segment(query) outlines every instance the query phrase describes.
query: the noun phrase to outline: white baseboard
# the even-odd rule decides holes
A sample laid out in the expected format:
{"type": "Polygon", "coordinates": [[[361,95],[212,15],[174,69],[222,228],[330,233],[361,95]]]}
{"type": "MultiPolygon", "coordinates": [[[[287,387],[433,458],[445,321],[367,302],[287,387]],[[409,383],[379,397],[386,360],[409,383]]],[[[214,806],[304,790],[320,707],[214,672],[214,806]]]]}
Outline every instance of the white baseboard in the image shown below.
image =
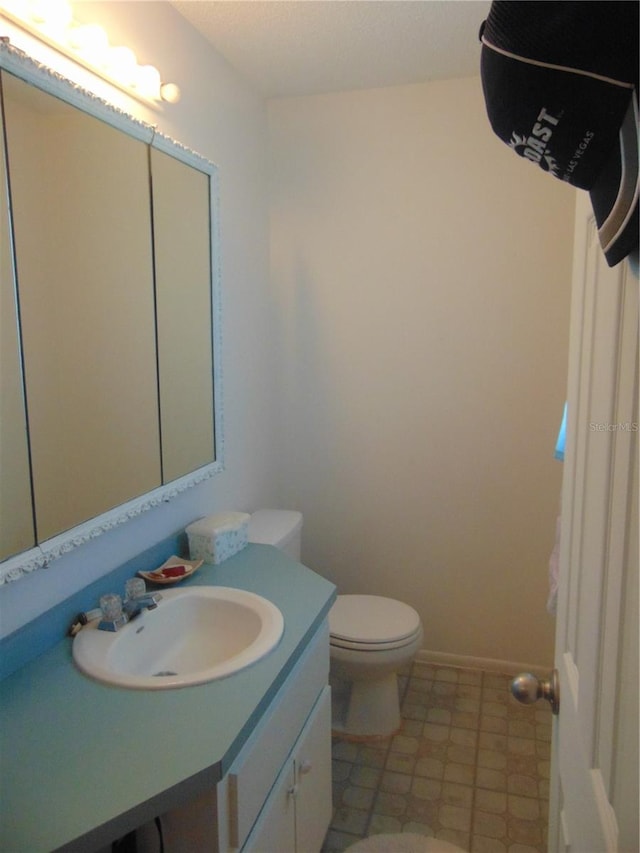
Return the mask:
{"type": "Polygon", "coordinates": [[[521,672],[529,672],[539,677],[543,675],[546,679],[549,675],[550,667],[528,663],[445,653],[423,649],[416,654],[415,661],[421,663],[469,669],[475,669],[498,673],[506,674],[514,676],[521,672]]]}

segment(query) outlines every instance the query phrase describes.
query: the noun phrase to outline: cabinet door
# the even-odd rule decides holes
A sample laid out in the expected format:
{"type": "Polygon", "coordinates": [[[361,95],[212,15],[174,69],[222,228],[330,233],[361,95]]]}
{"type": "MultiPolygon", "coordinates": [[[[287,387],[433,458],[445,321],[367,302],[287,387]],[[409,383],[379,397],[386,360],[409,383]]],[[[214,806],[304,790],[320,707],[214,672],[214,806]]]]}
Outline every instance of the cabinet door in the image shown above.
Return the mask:
{"type": "Polygon", "coordinates": [[[278,693],[268,710],[235,760],[227,776],[228,800],[221,807],[220,814],[228,813],[229,843],[231,848],[242,848],[282,767],[290,760],[299,736],[303,731],[327,680],[329,667],[328,623],[325,621],[278,693]]]}
{"type": "MultiPolygon", "coordinates": [[[[295,757],[296,853],[319,853],[330,822],[332,810],[331,757],[331,687],[325,686],[300,736],[295,748],[295,757]]],[[[287,848],[272,848],[283,850],[287,848]]]]}
{"type": "Polygon", "coordinates": [[[277,853],[292,853],[296,850],[295,843],[295,788],[294,765],[293,761],[289,760],[285,764],[266,802],[262,813],[243,848],[241,853],[277,853]]]}

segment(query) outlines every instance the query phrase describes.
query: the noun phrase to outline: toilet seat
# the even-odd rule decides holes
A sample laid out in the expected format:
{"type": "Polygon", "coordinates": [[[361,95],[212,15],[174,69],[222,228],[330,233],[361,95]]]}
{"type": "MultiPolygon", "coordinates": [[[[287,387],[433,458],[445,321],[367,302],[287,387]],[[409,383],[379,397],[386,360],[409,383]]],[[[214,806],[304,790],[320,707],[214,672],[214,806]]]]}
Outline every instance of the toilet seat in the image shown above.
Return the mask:
{"type": "Polygon", "coordinates": [[[330,644],[335,647],[363,651],[379,651],[400,648],[411,643],[421,631],[420,615],[410,606],[397,600],[379,596],[367,595],[339,595],[329,613],[330,644]]]}

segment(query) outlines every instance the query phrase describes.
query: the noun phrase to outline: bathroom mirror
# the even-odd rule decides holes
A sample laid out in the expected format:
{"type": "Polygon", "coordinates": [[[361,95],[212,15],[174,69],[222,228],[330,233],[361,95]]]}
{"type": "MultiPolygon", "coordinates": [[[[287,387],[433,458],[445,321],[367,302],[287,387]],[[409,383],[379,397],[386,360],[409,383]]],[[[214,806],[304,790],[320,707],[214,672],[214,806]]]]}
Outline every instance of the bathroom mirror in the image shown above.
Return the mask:
{"type": "Polygon", "coordinates": [[[87,539],[201,481],[222,467],[220,387],[217,214],[217,178],[215,165],[82,90],[4,43],[0,48],[3,135],[1,239],[2,243],[0,458],[0,578],[7,581],[36,568],[87,539]]]}
{"type": "MultiPolygon", "coordinates": [[[[7,180],[4,158],[0,158],[0,180],[2,189],[0,196],[0,544],[0,560],[9,555],[20,552],[35,546],[26,422],[17,321],[17,310],[8,203],[7,180]]],[[[0,111],[0,130],[4,130],[0,111]]]]}

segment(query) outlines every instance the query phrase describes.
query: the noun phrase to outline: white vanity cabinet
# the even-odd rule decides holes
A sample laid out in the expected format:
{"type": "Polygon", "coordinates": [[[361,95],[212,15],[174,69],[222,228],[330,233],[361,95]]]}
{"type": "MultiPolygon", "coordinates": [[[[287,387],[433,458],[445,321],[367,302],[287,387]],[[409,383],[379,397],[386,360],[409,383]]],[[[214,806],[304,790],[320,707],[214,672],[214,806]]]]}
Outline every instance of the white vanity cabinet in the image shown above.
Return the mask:
{"type": "MultiPolygon", "coordinates": [[[[324,621],[299,659],[215,790],[207,792],[196,800],[161,816],[166,853],[307,853],[319,853],[331,819],[331,706],[328,682],[329,662],[329,644],[328,623],[324,621]]],[[[138,849],[146,853],[157,850],[157,831],[150,825],[139,830],[138,849]]]]}
{"type": "Polygon", "coordinates": [[[292,853],[318,853],[327,830],[331,815],[331,761],[327,749],[327,730],[330,737],[330,717],[331,713],[330,688],[325,686],[313,711],[272,789],[257,822],[242,848],[243,853],[265,853],[269,851],[286,851],[292,853]]]}
{"type": "Polygon", "coordinates": [[[267,711],[218,787],[218,812],[220,823],[220,853],[239,850],[255,853],[319,853],[331,816],[331,715],[330,690],[328,686],[329,652],[328,626],[324,623],[294,668],[267,711]],[[226,814],[228,837],[222,823],[226,814]]]}

